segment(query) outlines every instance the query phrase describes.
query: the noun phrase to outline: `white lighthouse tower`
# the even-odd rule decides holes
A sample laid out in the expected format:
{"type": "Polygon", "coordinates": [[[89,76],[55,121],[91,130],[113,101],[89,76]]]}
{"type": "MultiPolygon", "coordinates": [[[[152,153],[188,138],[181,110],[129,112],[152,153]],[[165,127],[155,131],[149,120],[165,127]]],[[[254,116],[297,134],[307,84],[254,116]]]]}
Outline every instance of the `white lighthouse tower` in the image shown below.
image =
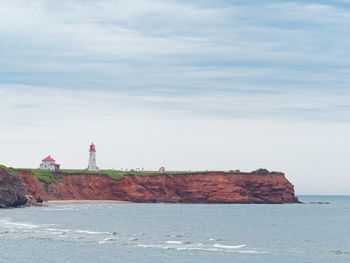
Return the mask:
{"type": "Polygon", "coordinates": [[[98,171],[99,169],[96,165],[96,151],[95,146],[93,143],[90,145],[89,154],[89,164],[87,170],[90,171],[98,171]]]}

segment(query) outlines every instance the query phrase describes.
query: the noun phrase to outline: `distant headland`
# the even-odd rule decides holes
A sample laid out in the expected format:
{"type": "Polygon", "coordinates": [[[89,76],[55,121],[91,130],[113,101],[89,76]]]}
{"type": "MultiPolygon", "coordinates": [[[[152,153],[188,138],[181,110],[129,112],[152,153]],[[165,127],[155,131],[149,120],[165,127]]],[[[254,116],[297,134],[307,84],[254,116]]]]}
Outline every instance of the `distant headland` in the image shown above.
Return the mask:
{"type": "Polygon", "coordinates": [[[82,170],[56,170],[52,171],[36,169],[17,169],[0,166],[0,207],[5,207],[26,205],[39,205],[45,201],[64,200],[111,200],[135,202],[196,203],[264,203],[271,204],[294,203],[299,202],[294,192],[294,186],[288,181],[283,173],[277,172],[271,172],[261,169],[248,173],[237,171],[225,172],[221,171],[189,172],[138,171],[134,172],[127,171],[107,170],[92,171],[82,170]]]}

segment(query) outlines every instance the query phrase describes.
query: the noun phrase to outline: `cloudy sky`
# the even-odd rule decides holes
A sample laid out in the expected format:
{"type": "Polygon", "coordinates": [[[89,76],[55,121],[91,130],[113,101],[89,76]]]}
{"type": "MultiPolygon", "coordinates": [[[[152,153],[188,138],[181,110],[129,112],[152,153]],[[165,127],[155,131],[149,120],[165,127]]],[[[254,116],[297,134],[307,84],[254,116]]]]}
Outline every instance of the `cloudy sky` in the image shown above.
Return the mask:
{"type": "Polygon", "coordinates": [[[238,169],[248,172],[261,167],[271,170],[283,171],[294,185],[298,194],[350,194],[350,76],[350,0],[296,0],[292,1],[262,0],[115,0],[71,0],[55,1],[33,0],[1,0],[0,8],[0,163],[16,167],[38,167],[42,158],[50,154],[65,168],[86,168],[88,159],[88,146],[92,141],[96,144],[98,165],[104,169],[136,168],[157,169],[163,164],[168,170],[221,170],[238,169]]]}

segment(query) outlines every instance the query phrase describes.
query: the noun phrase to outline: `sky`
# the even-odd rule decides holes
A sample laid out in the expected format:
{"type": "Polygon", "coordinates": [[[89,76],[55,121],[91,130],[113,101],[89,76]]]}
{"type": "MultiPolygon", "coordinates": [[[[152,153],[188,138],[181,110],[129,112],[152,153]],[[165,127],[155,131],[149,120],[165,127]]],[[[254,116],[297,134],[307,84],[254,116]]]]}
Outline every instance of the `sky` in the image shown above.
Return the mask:
{"type": "Polygon", "coordinates": [[[231,170],[252,171],[259,168],[283,172],[294,185],[297,194],[327,194],[350,195],[350,175],[348,171],[350,152],[350,33],[350,0],[284,0],[230,0],[68,0],[56,1],[34,0],[1,0],[0,8],[0,163],[11,167],[36,168],[49,153],[65,169],[83,169],[87,167],[89,143],[95,142],[97,151],[97,165],[102,169],[122,169],[142,168],[155,171],[162,165],[168,170],[231,170]]]}

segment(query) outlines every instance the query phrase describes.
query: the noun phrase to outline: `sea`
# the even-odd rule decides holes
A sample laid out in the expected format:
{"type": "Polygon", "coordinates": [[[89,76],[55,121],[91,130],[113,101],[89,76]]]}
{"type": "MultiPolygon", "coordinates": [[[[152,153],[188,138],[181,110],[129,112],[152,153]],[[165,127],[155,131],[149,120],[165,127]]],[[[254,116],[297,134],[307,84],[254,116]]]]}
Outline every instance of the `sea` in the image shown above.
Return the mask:
{"type": "Polygon", "coordinates": [[[350,196],[298,196],[304,204],[179,204],[101,203],[65,204],[36,207],[5,209],[0,209],[0,262],[52,263],[57,262],[91,263],[102,262],[150,262],[154,263],[173,262],[224,262],[295,263],[350,262],[350,196]]]}

